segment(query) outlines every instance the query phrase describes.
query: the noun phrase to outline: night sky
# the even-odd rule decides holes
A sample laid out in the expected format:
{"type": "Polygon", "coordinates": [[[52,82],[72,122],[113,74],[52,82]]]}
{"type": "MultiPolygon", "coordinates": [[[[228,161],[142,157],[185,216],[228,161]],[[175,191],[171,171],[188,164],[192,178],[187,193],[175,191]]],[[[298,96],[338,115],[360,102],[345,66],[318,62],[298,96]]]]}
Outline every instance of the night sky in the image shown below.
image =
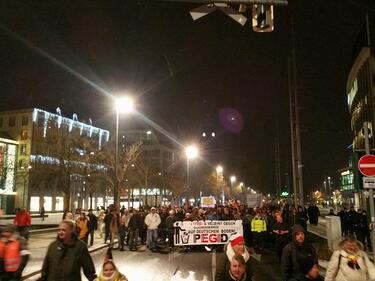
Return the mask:
{"type": "Polygon", "coordinates": [[[67,117],[77,112],[79,119],[92,118],[96,125],[106,128],[113,128],[113,110],[110,98],[49,59],[54,58],[104,89],[115,94],[129,92],[137,97],[137,109],[178,137],[181,142],[199,140],[203,129],[213,128],[217,134],[216,139],[201,146],[207,159],[221,162],[227,174],[234,173],[247,184],[266,192],[274,191],[274,141],[277,122],[280,128],[281,174],[288,171],[290,164],[290,145],[288,93],[287,58],[291,51],[290,14],[294,16],[296,36],[297,74],[301,108],[302,150],[305,190],[314,189],[328,176],[335,177],[337,169],[345,167],[350,152],[346,147],[351,143],[350,124],[346,101],[346,81],[355,53],[355,45],[363,25],[368,1],[334,0],[291,0],[288,7],[275,7],[275,32],[262,34],[253,32],[249,21],[245,26],[241,26],[221,12],[216,12],[193,22],[188,11],[200,4],[129,0],[113,1],[11,1],[0,1],[0,110],[36,107],[52,111],[58,106],[67,117]],[[243,125],[220,123],[220,113],[224,111],[238,112],[237,119],[243,117],[243,125]]]}

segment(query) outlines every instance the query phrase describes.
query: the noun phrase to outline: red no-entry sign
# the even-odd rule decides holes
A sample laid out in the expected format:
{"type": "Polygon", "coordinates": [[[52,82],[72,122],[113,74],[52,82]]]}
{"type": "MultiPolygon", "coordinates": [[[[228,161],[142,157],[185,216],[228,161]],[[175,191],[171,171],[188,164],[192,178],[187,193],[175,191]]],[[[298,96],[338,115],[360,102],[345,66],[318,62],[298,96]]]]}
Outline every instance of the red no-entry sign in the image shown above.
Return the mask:
{"type": "Polygon", "coordinates": [[[370,176],[375,176],[375,156],[373,155],[368,154],[361,157],[358,162],[358,168],[361,173],[365,176],[372,177],[370,176]]]}

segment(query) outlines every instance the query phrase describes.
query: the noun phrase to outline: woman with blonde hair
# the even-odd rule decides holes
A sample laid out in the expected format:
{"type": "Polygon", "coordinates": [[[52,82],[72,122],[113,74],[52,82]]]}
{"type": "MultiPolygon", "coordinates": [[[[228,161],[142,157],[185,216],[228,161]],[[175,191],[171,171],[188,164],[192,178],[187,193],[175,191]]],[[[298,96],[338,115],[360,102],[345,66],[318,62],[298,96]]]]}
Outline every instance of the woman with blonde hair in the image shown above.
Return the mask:
{"type": "Polygon", "coordinates": [[[325,281],[356,281],[375,280],[375,268],[373,264],[369,259],[366,253],[362,249],[362,245],[354,236],[350,235],[342,240],[339,245],[340,249],[334,252],[330,260],[326,273],[325,281]]]}
{"type": "Polygon", "coordinates": [[[93,281],[128,281],[128,279],[124,275],[119,272],[116,266],[112,260],[108,260],[103,263],[102,270],[99,276],[93,281]]]}

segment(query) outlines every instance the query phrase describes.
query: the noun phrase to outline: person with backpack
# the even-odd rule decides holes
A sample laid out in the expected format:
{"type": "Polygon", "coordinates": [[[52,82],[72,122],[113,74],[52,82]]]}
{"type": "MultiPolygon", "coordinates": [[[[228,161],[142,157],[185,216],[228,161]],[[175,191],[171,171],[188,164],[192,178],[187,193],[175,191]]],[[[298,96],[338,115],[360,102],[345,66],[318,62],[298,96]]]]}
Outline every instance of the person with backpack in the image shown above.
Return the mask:
{"type": "Polygon", "coordinates": [[[349,235],[341,241],[339,245],[340,249],[334,252],[330,260],[326,273],[325,281],[354,281],[375,280],[375,268],[374,264],[370,261],[366,253],[362,249],[362,245],[353,235],[349,235]]]}

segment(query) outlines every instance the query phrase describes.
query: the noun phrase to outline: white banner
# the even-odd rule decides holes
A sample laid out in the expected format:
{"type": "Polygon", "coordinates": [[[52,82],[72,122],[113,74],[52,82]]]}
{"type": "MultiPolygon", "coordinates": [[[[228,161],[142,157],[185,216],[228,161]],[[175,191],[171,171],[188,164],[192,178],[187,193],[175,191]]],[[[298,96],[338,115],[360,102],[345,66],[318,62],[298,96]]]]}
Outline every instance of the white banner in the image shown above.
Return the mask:
{"type": "Polygon", "coordinates": [[[247,194],[247,204],[249,208],[251,208],[260,207],[262,202],[262,195],[260,194],[247,194]]]}
{"type": "Polygon", "coordinates": [[[243,234],[242,220],[238,220],[236,221],[233,220],[229,221],[179,221],[174,223],[174,246],[197,245],[222,244],[226,244],[231,236],[232,235],[238,233],[243,234]]]}

